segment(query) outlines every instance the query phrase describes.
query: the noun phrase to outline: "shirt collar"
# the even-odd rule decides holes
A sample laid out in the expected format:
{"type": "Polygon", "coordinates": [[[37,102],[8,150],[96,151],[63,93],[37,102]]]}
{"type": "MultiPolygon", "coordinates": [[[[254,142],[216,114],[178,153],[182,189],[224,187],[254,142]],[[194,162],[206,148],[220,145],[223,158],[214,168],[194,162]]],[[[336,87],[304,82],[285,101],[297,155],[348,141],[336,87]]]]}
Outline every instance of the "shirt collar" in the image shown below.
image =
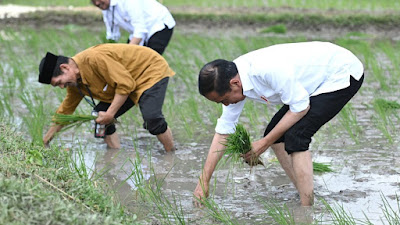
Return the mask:
{"type": "Polygon", "coordinates": [[[117,2],[119,1],[115,0],[110,0],[110,5],[109,9],[113,6],[117,5],[117,2]]]}
{"type": "Polygon", "coordinates": [[[250,79],[249,74],[249,68],[250,66],[248,62],[243,59],[242,59],[239,57],[238,59],[234,60],[235,65],[236,64],[239,74],[242,85],[244,95],[246,95],[246,92],[251,90],[255,88],[254,87],[250,79]]]}

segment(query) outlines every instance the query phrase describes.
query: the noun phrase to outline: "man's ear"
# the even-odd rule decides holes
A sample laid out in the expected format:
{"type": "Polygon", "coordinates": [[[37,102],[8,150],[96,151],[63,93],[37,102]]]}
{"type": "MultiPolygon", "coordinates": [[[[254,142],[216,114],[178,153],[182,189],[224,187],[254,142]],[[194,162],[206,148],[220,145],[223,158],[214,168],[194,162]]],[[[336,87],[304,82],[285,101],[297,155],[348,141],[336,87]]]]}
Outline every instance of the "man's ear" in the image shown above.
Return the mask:
{"type": "Polygon", "coordinates": [[[240,78],[238,74],[230,80],[230,85],[232,86],[236,86],[240,87],[242,86],[240,78]]]}
{"type": "Polygon", "coordinates": [[[59,65],[60,69],[61,72],[63,73],[61,74],[65,73],[65,70],[69,70],[70,68],[71,67],[67,64],[63,63],[64,64],[60,64],[60,67],[59,65]]]}

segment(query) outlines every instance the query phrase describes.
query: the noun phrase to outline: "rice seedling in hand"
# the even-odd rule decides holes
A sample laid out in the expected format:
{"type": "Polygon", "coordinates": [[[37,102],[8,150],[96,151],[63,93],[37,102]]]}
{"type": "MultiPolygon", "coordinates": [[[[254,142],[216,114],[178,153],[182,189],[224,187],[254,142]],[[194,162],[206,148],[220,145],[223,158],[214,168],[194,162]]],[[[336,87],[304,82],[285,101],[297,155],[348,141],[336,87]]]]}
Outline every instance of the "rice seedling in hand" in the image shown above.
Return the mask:
{"type": "Polygon", "coordinates": [[[74,126],[78,126],[86,122],[93,120],[94,120],[98,117],[91,115],[86,115],[70,114],[72,115],[60,114],[56,113],[53,117],[52,121],[56,124],[59,125],[63,125],[64,127],[63,129],[65,130],[70,128],[74,126]]]}
{"type": "MultiPolygon", "coordinates": [[[[250,136],[246,129],[241,125],[237,124],[235,128],[235,132],[229,135],[226,139],[226,143],[224,144],[226,147],[225,152],[224,154],[228,156],[227,159],[231,159],[234,163],[241,161],[241,155],[246,153],[251,150],[251,143],[250,136]]],[[[254,166],[259,164],[264,165],[258,158],[251,162],[247,162],[250,166],[254,166]]]]}

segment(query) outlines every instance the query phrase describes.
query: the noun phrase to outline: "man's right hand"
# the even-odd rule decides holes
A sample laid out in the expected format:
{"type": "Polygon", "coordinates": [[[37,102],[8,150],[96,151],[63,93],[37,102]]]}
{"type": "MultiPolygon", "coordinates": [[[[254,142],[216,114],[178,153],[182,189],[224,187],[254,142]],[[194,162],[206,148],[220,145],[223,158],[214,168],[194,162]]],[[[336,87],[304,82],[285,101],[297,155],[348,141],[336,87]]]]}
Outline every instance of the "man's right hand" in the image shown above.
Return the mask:
{"type": "Polygon", "coordinates": [[[202,207],[202,205],[201,201],[208,197],[209,193],[209,186],[208,184],[201,181],[201,179],[200,179],[193,194],[194,196],[193,202],[196,207],[202,207]]]}
{"type": "Polygon", "coordinates": [[[44,135],[43,139],[43,143],[46,148],[50,147],[49,146],[50,141],[52,140],[55,134],[56,133],[61,130],[63,126],[61,125],[55,125],[51,126],[47,133],[44,135]]]}

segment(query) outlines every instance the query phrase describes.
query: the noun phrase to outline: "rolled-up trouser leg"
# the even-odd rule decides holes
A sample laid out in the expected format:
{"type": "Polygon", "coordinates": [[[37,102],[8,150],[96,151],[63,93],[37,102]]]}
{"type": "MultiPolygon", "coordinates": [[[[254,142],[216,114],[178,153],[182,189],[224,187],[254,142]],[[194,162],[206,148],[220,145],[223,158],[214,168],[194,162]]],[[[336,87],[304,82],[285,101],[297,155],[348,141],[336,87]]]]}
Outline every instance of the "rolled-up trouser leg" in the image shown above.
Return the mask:
{"type": "Polygon", "coordinates": [[[143,127],[148,130],[151,134],[156,135],[164,133],[167,129],[167,123],[162,113],[162,108],[168,83],[169,77],[165,77],[160,81],[144,92],[141,96],[139,100],[139,105],[142,115],[144,122],[143,127]]]}

